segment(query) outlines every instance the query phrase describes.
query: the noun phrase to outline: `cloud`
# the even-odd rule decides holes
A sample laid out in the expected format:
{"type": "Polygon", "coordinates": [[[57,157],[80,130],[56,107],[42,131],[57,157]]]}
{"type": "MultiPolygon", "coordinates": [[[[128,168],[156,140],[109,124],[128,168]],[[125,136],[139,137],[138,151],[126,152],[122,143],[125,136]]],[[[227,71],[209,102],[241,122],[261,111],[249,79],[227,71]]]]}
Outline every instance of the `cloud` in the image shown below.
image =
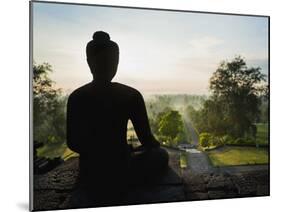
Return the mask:
{"type": "Polygon", "coordinates": [[[188,42],[189,46],[196,51],[209,50],[222,44],[223,44],[223,40],[220,39],[216,37],[204,36],[206,37],[202,37],[195,39],[194,39],[188,42]]]}
{"type": "Polygon", "coordinates": [[[172,79],[139,79],[119,78],[119,80],[114,80],[112,81],[123,83],[127,85],[132,86],[142,92],[140,93],[147,94],[153,94],[158,93],[156,94],[165,93],[177,93],[202,94],[207,94],[208,92],[208,83],[202,83],[200,79],[187,78],[174,80],[172,79]]]}

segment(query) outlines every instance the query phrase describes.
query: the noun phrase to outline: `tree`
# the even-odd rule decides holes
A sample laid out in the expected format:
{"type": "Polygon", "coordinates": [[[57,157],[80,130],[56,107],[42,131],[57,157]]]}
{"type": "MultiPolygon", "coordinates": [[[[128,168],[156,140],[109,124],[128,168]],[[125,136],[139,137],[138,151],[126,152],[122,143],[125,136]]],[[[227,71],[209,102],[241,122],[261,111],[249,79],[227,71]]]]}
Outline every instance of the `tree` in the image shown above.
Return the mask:
{"type": "Polygon", "coordinates": [[[226,126],[226,123],[222,121],[224,112],[223,109],[222,104],[221,102],[216,100],[216,101],[210,97],[210,99],[206,100],[204,103],[202,108],[198,110],[195,110],[192,106],[188,106],[186,109],[187,113],[196,129],[200,132],[206,132],[213,133],[219,135],[224,134],[226,126]]]}
{"type": "Polygon", "coordinates": [[[34,135],[34,140],[39,140],[37,141],[46,143],[57,142],[65,142],[65,126],[66,100],[67,98],[62,96],[60,89],[54,88],[55,82],[50,79],[49,74],[52,73],[52,69],[51,65],[47,63],[43,63],[38,65],[33,63],[33,113],[34,135]]]}
{"type": "Polygon", "coordinates": [[[195,127],[199,132],[203,132],[201,131],[207,128],[206,127],[203,117],[202,119],[201,117],[202,114],[200,110],[195,110],[193,106],[189,105],[188,107],[187,105],[185,112],[187,117],[189,117],[189,118],[195,127]]]}
{"type": "Polygon", "coordinates": [[[260,96],[260,101],[261,103],[259,108],[260,112],[260,113],[257,119],[257,122],[268,123],[269,109],[269,87],[267,86],[266,85],[262,91],[262,94],[260,96]]]}
{"type": "Polygon", "coordinates": [[[177,143],[175,140],[175,138],[183,132],[183,123],[182,118],[178,111],[172,110],[168,110],[170,111],[163,112],[159,117],[160,121],[159,122],[159,129],[158,129],[160,137],[165,137],[167,138],[166,142],[167,142],[171,145],[176,145],[177,143]]]}
{"type": "Polygon", "coordinates": [[[248,68],[243,58],[239,56],[230,61],[232,62],[223,61],[218,68],[213,74],[210,80],[210,89],[212,93],[212,100],[205,107],[206,110],[215,110],[213,114],[220,115],[219,119],[211,121],[214,126],[218,129],[222,126],[224,126],[230,135],[237,137],[242,137],[250,130],[251,126],[258,116],[259,112],[259,96],[265,88],[262,82],[265,82],[265,75],[261,73],[259,67],[255,68],[254,67],[248,68]],[[217,123],[214,121],[220,121],[217,123]]]}
{"type": "Polygon", "coordinates": [[[51,65],[47,63],[45,63],[38,65],[34,64],[33,67],[33,106],[34,124],[35,126],[39,124],[42,120],[42,115],[51,111],[56,103],[59,90],[54,89],[53,86],[54,82],[49,78],[49,73],[53,72],[52,71],[51,65]]]}
{"type": "Polygon", "coordinates": [[[199,145],[204,148],[208,147],[207,148],[210,146],[210,141],[212,137],[213,136],[209,133],[203,132],[205,133],[201,133],[199,136],[199,145]]]}

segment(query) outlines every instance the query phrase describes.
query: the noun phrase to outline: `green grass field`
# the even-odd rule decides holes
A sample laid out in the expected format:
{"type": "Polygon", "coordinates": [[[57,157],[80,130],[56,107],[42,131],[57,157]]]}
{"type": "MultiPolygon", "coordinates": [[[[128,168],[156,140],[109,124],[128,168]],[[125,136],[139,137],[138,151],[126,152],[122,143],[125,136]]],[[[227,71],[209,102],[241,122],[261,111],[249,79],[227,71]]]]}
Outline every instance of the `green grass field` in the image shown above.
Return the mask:
{"type": "Polygon", "coordinates": [[[62,156],[63,159],[66,160],[70,159],[70,158],[79,156],[79,154],[74,152],[68,148],[66,148],[62,156]]]}
{"type": "Polygon", "coordinates": [[[65,143],[53,143],[55,144],[50,144],[46,145],[41,148],[38,149],[38,156],[40,157],[44,157],[52,159],[53,158],[57,157],[61,157],[62,159],[66,158],[67,159],[78,156],[78,155],[79,154],[75,153],[68,148],[67,147],[65,143]],[[73,153],[75,154],[72,154],[73,153]]]}
{"type": "Polygon", "coordinates": [[[55,143],[51,144],[45,145],[37,150],[38,152],[38,156],[41,157],[53,158],[62,156],[65,151],[67,147],[65,143],[55,143]]]}
{"type": "Polygon", "coordinates": [[[265,164],[269,163],[268,162],[268,149],[266,148],[244,147],[237,147],[229,146],[227,147],[223,147],[219,149],[208,151],[207,154],[209,157],[213,166],[223,166],[244,165],[265,164]]]}

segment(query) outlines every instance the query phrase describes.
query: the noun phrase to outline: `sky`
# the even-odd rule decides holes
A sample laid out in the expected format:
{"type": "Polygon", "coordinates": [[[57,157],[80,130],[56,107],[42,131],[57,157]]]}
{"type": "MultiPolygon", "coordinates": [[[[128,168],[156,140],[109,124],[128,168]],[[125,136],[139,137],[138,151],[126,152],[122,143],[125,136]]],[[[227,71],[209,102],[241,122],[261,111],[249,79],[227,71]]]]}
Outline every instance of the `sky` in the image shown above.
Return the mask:
{"type": "Polygon", "coordinates": [[[263,73],[268,74],[268,19],[264,17],[241,16],[183,12],[105,7],[95,6],[75,5],[33,2],[33,61],[38,64],[46,62],[52,65],[53,71],[50,78],[55,81],[58,88],[62,88],[66,94],[93,80],[87,64],[85,48],[87,44],[92,38],[93,32],[102,30],[109,33],[112,40],[118,43],[120,50],[120,59],[117,73],[113,81],[122,83],[133,87],[146,94],[182,93],[191,94],[208,94],[209,79],[222,60],[230,60],[239,55],[244,57],[249,67],[261,67],[263,73]]]}

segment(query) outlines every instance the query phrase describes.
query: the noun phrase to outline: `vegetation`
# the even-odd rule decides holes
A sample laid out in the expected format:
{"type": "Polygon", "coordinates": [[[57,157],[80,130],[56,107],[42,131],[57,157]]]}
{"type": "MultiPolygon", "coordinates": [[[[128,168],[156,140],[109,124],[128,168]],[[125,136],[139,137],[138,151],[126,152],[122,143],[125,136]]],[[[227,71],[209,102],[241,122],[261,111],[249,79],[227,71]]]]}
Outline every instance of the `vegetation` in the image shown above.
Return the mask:
{"type": "Polygon", "coordinates": [[[266,148],[244,147],[224,147],[219,149],[208,151],[207,153],[211,161],[214,166],[223,166],[242,165],[266,164],[268,163],[268,149],[266,148]]]}
{"type": "Polygon", "coordinates": [[[180,111],[183,115],[184,111],[185,113],[184,108],[188,106],[191,106],[196,109],[199,109],[207,98],[207,96],[203,95],[198,95],[178,94],[167,94],[163,95],[153,95],[147,98],[146,99],[146,105],[149,117],[154,118],[156,117],[158,113],[165,111],[165,109],[170,108],[180,111]]]}
{"type": "Polygon", "coordinates": [[[232,62],[222,62],[218,69],[214,73],[210,80],[210,89],[213,94],[210,103],[211,107],[206,109],[212,109],[216,112],[221,112],[222,121],[217,121],[218,125],[223,124],[226,126],[221,129],[216,128],[214,132],[219,134],[222,132],[226,132],[232,136],[237,137],[243,137],[247,133],[251,131],[255,136],[255,131],[253,128],[253,122],[255,122],[259,112],[259,95],[261,95],[264,89],[260,84],[260,83],[265,81],[265,76],[260,72],[260,68],[248,68],[243,58],[237,56],[232,62]]]}
{"type": "Polygon", "coordinates": [[[212,138],[212,135],[209,133],[201,133],[199,136],[199,145],[204,148],[207,147],[207,148],[211,146],[211,142],[210,142],[212,138]]]}
{"type": "Polygon", "coordinates": [[[268,124],[264,124],[260,123],[255,125],[257,126],[257,132],[256,139],[258,144],[261,145],[268,145],[268,124]]]}
{"type": "Polygon", "coordinates": [[[49,78],[49,74],[52,73],[52,67],[48,63],[38,64],[33,64],[33,124],[34,140],[44,143],[44,146],[39,150],[39,155],[49,157],[57,157],[62,155],[66,148],[65,142],[66,140],[66,105],[67,97],[62,95],[61,90],[54,88],[54,82],[49,78]]]}
{"type": "Polygon", "coordinates": [[[261,103],[259,107],[260,114],[259,115],[257,118],[257,123],[268,123],[269,115],[269,104],[268,99],[269,101],[268,95],[269,97],[268,91],[268,87],[266,91],[267,93],[265,95],[261,96],[260,101],[261,103]]]}
{"type": "Polygon", "coordinates": [[[202,147],[219,146],[226,144],[241,144],[246,145],[256,143],[258,142],[257,135],[257,128],[256,121],[262,120],[266,121],[265,112],[262,114],[260,110],[262,101],[264,107],[268,94],[268,87],[263,84],[266,76],[260,72],[260,68],[248,68],[244,59],[240,57],[236,57],[231,62],[223,61],[218,68],[213,74],[210,80],[210,90],[212,95],[205,101],[202,108],[196,111],[192,106],[188,106],[186,110],[194,125],[200,133],[209,133],[208,139],[203,139],[206,134],[202,134],[202,147]]]}
{"type": "MultiPolygon", "coordinates": [[[[44,146],[38,149],[38,155],[51,158],[58,157],[64,157],[70,154],[71,152],[66,145],[66,108],[67,96],[63,96],[61,89],[55,88],[55,82],[51,80],[49,75],[53,72],[51,65],[47,63],[36,65],[38,64],[33,64],[33,89],[34,103],[33,107],[34,113],[34,140],[44,143],[44,146]]],[[[174,102],[181,103],[191,100],[198,105],[202,98],[194,96],[180,95],[173,96],[167,95],[156,95],[154,101],[148,102],[147,106],[152,129],[154,133],[159,139],[159,141],[166,145],[175,146],[180,142],[184,142],[187,139],[185,130],[183,126],[183,119],[179,111],[174,109],[174,102]],[[173,109],[167,106],[173,106],[173,109]]],[[[128,133],[129,139],[137,139],[132,126],[131,125],[128,133]]]]}
{"type": "Polygon", "coordinates": [[[180,94],[173,94],[175,95],[169,94],[171,95],[153,95],[146,99],[146,105],[148,113],[151,128],[153,133],[163,145],[176,146],[182,143],[190,143],[192,139],[190,133],[184,125],[187,117],[186,111],[184,109],[188,106],[192,106],[192,108],[200,109],[207,96],[180,94]],[[162,122],[161,131],[160,128],[160,123],[164,116],[172,112],[170,111],[174,111],[175,118],[177,121],[172,120],[172,116],[170,116],[169,121],[166,116],[166,121],[162,122]],[[164,129],[167,129],[169,125],[173,128],[179,130],[172,130],[174,131],[171,135],[171,132],[168,132],[164,129]],[[177,137],[173,137],[175,133],[177,131],[177,137]]]}
{"type": "Polygon", "coordinates": [[[201,133],[199,137],[199,144],[203,150],[214,149],[214,148],[226,145],[231,146],[246,146],[251,147],[249,146],[256,147],[267,147],[268,145],[268,125],[266,124],[256,124],[257,128],[257,135],[255,140],[253,137],[235,138],[229,135],[217,136],[213,134],[209,133],[201,133]]]}
{"type": "Polygon", "coordinates": [[[162,113],[159,117],[159,121],[158,126],[159,126],[158,130],[158,134],[162,141],[171,146],[176,146],[181,139],[183,139],[184,126],[182,118],[178,111],[173,110],[169,110],[169,111],[162,113]]]}
{"type": "MultiPolygon", "coordinates": [[[[260,68],[248,68],[243,58],[237,57],[230,62],[224,61],[221,63],[210,79],[210,86],[211,96],[206,96],[179,94],[173,95],[154,95],[146,99],[146,105],[152,132],[162,144],[170,146],[176,146],[181,143],[188,143],[191,139],[191,133],[186,129],[185,124],[191,121],[195,129],[199,134],[199,144],[203,150],[209,150],[217,147],[226,145],[231,146],[244,146],[245,150],[253,146],[260,147],[268,145],[268,88],[265,84],[265,75],[261,74],[260,68]]],[[[48,157],[67,156],[72,152],[66,146],[66,106],[67,96],[63,95],[60,89],[55,88],[55,83],[50,79],[49,74],[52,73],[52,68],[47,62],[40,65],[33,64],[34,124],[34,139],[45,144],[42,148],[38,150],[39,155],[48,157]]],[[[130,124],[127,137],[129,141],[138,141],[132,125],[130,124]]],[[[240,150],[241,154],[247,153],[240,150]]],[[[208,151],[211,156],[212,151],[208,151]]]]}
{"type": "Polygon", "coordinates": [[[67,160],[71,158],[72,157],[77,157],[79,154],[75,152],[74,152],[68,148],[66,148],[61,157],[65,160],[67,160]]]}

